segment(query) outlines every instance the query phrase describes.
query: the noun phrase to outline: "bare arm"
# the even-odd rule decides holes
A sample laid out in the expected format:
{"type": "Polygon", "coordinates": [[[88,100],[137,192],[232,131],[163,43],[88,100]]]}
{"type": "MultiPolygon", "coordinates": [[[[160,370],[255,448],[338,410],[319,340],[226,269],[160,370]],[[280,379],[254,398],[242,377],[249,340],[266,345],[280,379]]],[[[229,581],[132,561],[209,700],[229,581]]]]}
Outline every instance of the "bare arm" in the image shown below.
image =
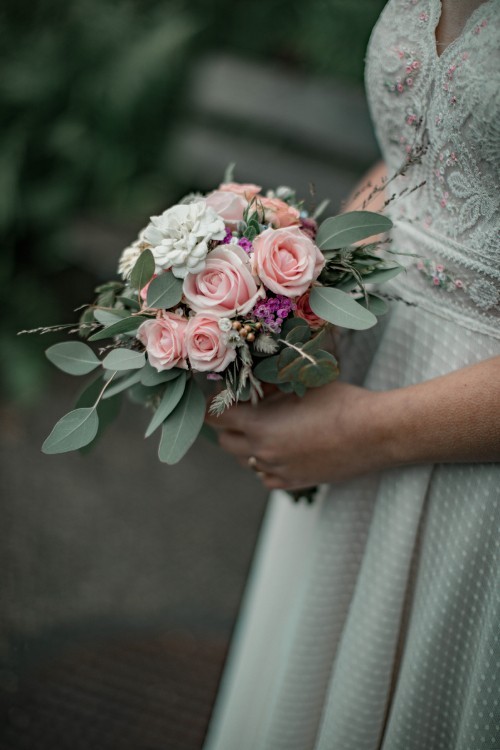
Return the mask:
{"type": "MultiPolygon", "coordinates": [[[[387,176],[387,170],[384,162],[380,161],[375,164],[364,176],[360,181],[349,197],[346,203],[343,207],[343,211],[360,210],[363,206],[363,202],[369,195],[375,186],[382,186],[387,176]]],[[[380,212],[384,208],[385,192],[382,190],[375,195],[366,208],[371,211],[380,212]]]]}
{"type": "Polygon", "coordinates": [[[377,392],[338,382],[308,392],[302,399],[291,395],[275,394],[255,407],[245,404],[229,410],[220,418],[210,418],[211,424],[218,430],[221,445],[246,465],[249,455],[257,457],[257,468],[264,473],[263,480],[267,487],[293,489],[325,482],[341,481],[369,472],[410,464],[500,461],[500,356],[419,384],[383,392],[377,392]]]}

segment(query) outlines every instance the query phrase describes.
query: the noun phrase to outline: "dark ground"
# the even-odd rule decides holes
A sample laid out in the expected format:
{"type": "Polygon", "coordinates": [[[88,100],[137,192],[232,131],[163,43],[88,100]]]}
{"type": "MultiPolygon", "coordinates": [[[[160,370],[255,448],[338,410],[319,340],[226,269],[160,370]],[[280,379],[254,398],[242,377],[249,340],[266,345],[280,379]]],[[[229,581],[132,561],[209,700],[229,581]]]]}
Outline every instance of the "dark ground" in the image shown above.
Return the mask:
{"type": "Polygon", "coordinates": [[[2,407],[0,566],[2,573],[0,588],[0,750],[79,750],[197,750],[201,746],[265,504],[265,493],[255,478],[210,444],[201,440],[178,466],[167,467],[156,460],[156,435],[146,441],[141,438],[149,415],[139,407],[128,403],[95,452],[85,457],[73,454],[48,457],[40,453],[41,443],[59,416],[71,409],[79,384],[68,376],[55,376],[50,390],[36,411],[26,412],[2,407]]]}

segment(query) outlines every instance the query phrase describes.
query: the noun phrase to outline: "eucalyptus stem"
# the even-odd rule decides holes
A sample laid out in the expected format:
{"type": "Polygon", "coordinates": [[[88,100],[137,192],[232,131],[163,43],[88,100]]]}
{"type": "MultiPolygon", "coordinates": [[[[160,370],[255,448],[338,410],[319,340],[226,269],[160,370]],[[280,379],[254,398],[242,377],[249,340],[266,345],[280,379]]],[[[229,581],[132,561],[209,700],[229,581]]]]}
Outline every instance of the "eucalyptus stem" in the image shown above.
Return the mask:
{"type": "Polygon", "coordinates": [[[107,388],[111,382],[118,373],[119,372],[115,370],[108,380],[106,381],[97,398],[92,408],[95,409],[98,405],[103,396],[104,393],[107,388]]]}

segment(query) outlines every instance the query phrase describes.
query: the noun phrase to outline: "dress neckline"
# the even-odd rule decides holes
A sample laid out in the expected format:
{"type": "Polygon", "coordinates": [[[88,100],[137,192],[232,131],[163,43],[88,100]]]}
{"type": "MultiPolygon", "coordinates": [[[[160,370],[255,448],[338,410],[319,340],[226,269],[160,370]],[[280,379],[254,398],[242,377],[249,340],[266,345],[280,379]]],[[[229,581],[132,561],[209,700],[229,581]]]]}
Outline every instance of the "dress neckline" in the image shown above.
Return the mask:
{"type": "Polygon", "coordinates": [[[434,59],[439,63],[441,59],[447,56],[448,50],[453,49],[460,43],[476,20],[476,16],[483,12],[488,5],[495,0],[485,0],[478,6],[474,9],[467,19],[459,34],[445,47],[443,51],[439,55],[436,35],[436,31],[440,21],[442,13],[442,0],[432,0],[434,7],[434,24],[431,25],[431,37],[434,59]]]}

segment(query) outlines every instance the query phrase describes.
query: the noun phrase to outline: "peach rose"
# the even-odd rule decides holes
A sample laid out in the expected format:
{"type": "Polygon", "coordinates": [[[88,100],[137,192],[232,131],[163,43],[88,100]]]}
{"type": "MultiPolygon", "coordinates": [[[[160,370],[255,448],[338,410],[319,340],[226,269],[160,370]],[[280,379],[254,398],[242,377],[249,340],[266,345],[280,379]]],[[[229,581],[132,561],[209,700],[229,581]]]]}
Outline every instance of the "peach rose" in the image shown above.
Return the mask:
{"type": "Polygon", "coordinates": [[[213,316],[200,314],[190,318],[186,330],[186,338],[187,352],[191,366],[195,370],[217,372],[223,371],[236,357],[236,351],[234,347],[228,346],[224,333],[220,330],[217,317],[213,316]]]}
{"type": "Polygon", "coordinates": [[[256,237],[253,242],[254,250],[253,261],[255,270],[262,281],[271,291],[289,297],[296,297],[305,293],[311,284],[320,274],[325,262],[324,256],[310,238],[297,227],[277,229],[267,229],[256,237]]]}
{"type": "Polygon", "coordinates": [[[272,225],[276,228],[281,228],[299,224],[300,220],[300,212],[295,208],[289,205],[285,202],[277,198],[271,198],[261,197],[258,202],[264,207],[265,222],[272,225]]]}
{"type": "Polygon", "coordinates": [[[254,279],[247,254],[238,246],[234,245],[218,246],[208,254],[204,270],[196,274],[188,274],[183,283],[183,291],[185,299],[194,311],[200,313],[209,313],[218,317],[231,317],[237,314],[247,314],[253,307],[259,298],[265,295],[264,288],[258,287],[254,279]]]}
{"type": "Polygon", "coordinates": [[[325,321],[316,315],[311,308],[309,302],[310,291],[308,290],[295,301],[296,306],[295,315],[305,320],[313,330],[318,329],[324,325],[325,321]]]}
{"type": "Polygon", "coordinates": [[[149,363],[159,371],[171,369],[176,366],[187,370],[185,335],[188,321],[181,316],[165,311],[159,317],[142,322],[138,330],[136,336],[146,348],[149,363]]]}
{"type": "Polygon", "coordinates": [[[222,183],[219,187],[219,191],[228,191],[236,194],[241,195],[249,202],[256,196],[259,194],[262,188],[259,186],[252,184],[243,184],[232,182],[228,183],[222,183]]]}
{"type": "Polygon", "coordinates": [[[243,215],[248,203],[243,195],[227,190],[215,190],[209,194],[205,199],[205,203],[215,211],[230,227],[235,228],[239,221],[243,220],[243,215]]]}

